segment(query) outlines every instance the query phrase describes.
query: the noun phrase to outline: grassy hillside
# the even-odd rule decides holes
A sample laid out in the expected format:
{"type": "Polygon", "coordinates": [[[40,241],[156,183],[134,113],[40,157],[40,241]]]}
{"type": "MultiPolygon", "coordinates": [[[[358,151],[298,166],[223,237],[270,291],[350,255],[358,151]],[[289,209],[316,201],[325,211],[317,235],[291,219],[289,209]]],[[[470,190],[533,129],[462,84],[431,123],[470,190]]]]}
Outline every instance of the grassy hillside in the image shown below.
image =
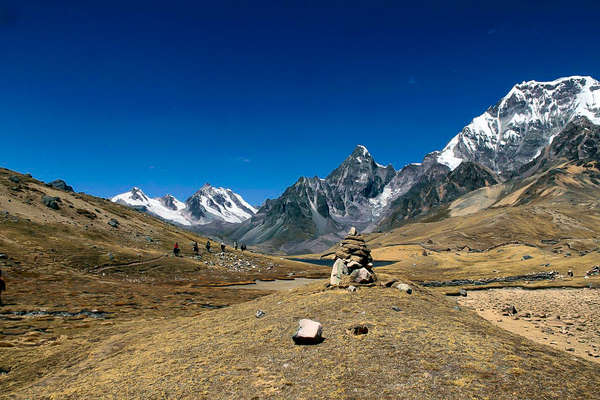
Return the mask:
{"type": "Polygon", "coordinates": [[[456,306],[453,301],[419,288],[411,295],[392,288],[362,288],[353,294],[341,289],[329,290],[317,284],[288,293],[274,295],[197,316],[158,321],[150,326],[143,322],[133,322],[63,344],[68,355],[59,355],[58,348],[48,348],[46,355],[56,363],[47,376],[16,388],[17,395],[22,397],[74,399],[96,397],[100,392],[104,398],[354,398],[405,398],[409,399],[494,398],[502,399],[599,398],[597,387],[600,381],[597,365],[539,345],[495,327],[471,312],[456,306]],[[295,346],[291,339],[299,318],[311,317],[323,323],[325,341],[317,346],[295,346]],[[356,336],[348,331],[358,324],[368,326],[368,334],[356,336]],[[259,319],[254,316],[258,308],[267,314],[259,319]]]}

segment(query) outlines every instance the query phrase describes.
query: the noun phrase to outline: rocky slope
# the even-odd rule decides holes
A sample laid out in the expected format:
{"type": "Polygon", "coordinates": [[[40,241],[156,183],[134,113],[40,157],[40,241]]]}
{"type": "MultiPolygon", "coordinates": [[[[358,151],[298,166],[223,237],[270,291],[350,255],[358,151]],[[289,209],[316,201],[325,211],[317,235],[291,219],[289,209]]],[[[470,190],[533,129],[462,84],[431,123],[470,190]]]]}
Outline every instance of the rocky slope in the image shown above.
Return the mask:
{"type": "Polygon", "coordinates": [[[285,191],[278,199],[266,201],[256,214],[232,233],[231,237],[249,244],[264,244],[272,249],[282,249],[287,252],[297,253],[326,248],[351,226],[363,229],[372,223],[375,219],[372,202],[382,195],[385,188],[397,174],[391,164],[385,167],[375,162],[372,156],[364,146],[358,145],[354,150],[341,164],[324,179],[317,177],[309,178],[303,177],[285,191]]]}
{"type": "Polygon", "coordinates": [[[184,202],[179,201],[173,196],[168,194],[159,198],[150,198],[139,188],[135,187],[128,192],[116,196],[110,199],[114,202],[132,207],[173,223],[189,227],[208,224],[215,221],[231,223],[239,223],[249,218],[256,213],[256,209],[247,203],[241,196],[226,188],[216,188],[208,184],[206,184],[184,202]]]}

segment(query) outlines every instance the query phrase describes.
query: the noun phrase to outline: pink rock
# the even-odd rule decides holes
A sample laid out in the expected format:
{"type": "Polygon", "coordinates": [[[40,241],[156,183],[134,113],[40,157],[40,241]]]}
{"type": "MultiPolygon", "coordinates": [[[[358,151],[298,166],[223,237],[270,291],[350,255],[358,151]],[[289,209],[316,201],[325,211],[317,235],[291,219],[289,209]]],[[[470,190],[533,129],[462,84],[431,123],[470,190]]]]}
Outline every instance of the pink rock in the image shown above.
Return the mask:
{"type": "Polygon", "coordinates": [[[317,344],[323,342],[322,333],[322,325],[318,322],[308,319],[301,319],[299,322],[299,327],[297,331],[293,337],[295,344],[317,344]]]}

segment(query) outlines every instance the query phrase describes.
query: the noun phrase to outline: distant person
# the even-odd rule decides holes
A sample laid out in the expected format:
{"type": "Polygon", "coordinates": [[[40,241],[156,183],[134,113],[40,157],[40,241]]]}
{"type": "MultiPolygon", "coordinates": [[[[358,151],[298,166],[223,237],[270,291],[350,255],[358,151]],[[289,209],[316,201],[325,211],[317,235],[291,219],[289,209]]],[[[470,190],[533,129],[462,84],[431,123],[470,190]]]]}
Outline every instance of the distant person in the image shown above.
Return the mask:
{"type": "Polygon", "coordinates": [[[193,246],[193,250],[196,256],[199,254],[199,247],[197,242],[194,242],[193,246]]]}
{"type": "Polygon", "coordinates": [[[6,291],[6,286],[5,282],[2,277],[2,272],[0,269],[0,306],[2,306],[3,305],[1,297],[3,291],[6,291]]]}
{"type": "Polygon", "coordinates": [[[234,241],[234,249],[237,250],[238,248],[238,242],[236,241],[234,241]]]}
{"type": "Polygon", "coordinates": [[[225,251],[225,243],[223,242],[222,241],[220,245],[221,249],[221,252],[224,253],[225,251]]]}
{"type": "Polygon", "coordinates": [[[180,251],[178,243],[176,242],[173,249],[173,252],[176,257],[179,256],[180,251]]]}
{"type": "Polygon", "coordinates": [[[211,243],[210,245],[210,240],[207,240],[206,245],[206,250],[209,254],[210,253],[211,243]]]}
{"type": "Polygon", "coordinates": [[[243,242],[241,245],[241,250],[242,252],[246,250],[246,246],[243,242]]]}

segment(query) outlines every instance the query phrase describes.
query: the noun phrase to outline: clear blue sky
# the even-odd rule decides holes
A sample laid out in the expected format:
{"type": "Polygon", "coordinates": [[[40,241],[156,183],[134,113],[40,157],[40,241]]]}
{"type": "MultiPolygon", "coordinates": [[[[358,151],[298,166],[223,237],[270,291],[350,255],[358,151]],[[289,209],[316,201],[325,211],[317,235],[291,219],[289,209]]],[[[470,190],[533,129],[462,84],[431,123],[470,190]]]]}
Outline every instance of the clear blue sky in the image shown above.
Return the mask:
{"type": "Polygon", "coordinates": [[[205,182],[234,189],[254,204],[278,195],[301,176],[326,176],[359,144],[365,144],[380,164],[392,163],[396,168],[421,160],[426,153],[441,148],[465,125],[504,95],[514,83],[529,80],[549,80],[568,75],[600,75],[599,2],[484,2],[444,2],[405,6],[396,1],[172,1],[0,1],[0,165],[46,180],[62,178],[78,190],[107,197],[139,185],[152,196],[170,193],[184,200],[205,182]]]}

